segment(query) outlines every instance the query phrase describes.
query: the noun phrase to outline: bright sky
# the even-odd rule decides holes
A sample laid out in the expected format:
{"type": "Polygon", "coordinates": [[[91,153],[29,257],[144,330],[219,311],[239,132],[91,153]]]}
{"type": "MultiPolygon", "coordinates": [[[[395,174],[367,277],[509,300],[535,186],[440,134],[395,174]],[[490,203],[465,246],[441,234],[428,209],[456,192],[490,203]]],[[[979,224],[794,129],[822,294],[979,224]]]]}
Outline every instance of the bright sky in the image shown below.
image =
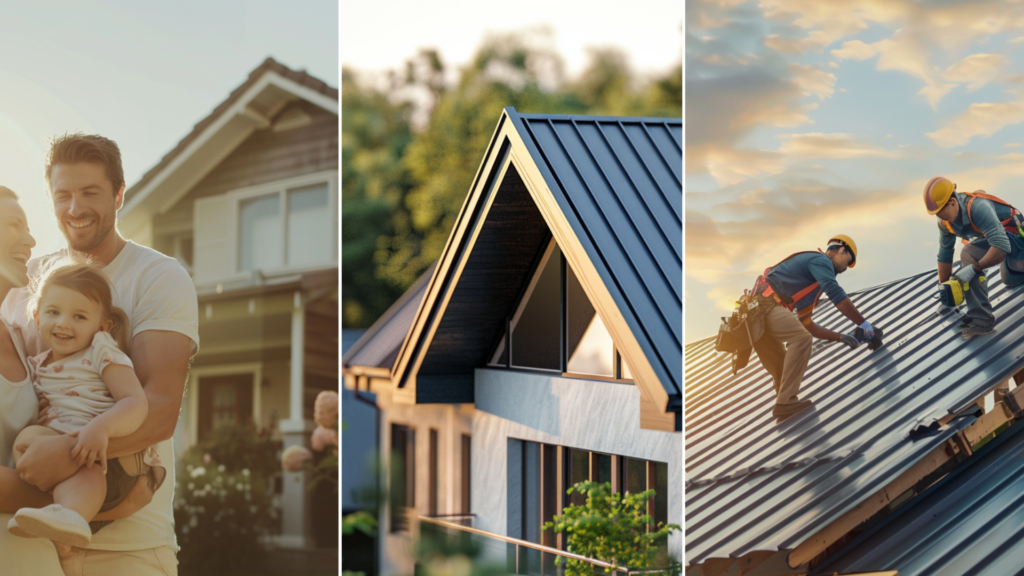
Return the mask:
{"type": "Polygon", "coordinates": [[[488,4],[473,0],[437,0],[430,2],[406,0],[395,2],[367,2],[345,1],[342,8],[341,63],[356,69],[376,71],[399,68],[422,47],[437,47],[447,66],[467,64],[487,32],[505,32],[547,26],[554,31],[554,47],[565,60],[568,74],[572,75],[582,70],[586,63],[586,47],[615,45],[624,48],[637,72],[662,74],[672,66],[679,64],[682,50],[682,25],[683,13],[681,0],[640,0],[626,4],[577,0],[523,0],[511,5],[488,4]]]}
{"type": "Polygon", "coordinates": [[[338,86],[338,0],[305,0],[299,5],[270,0],[239,0],[156,2],[135,2],[127,0],[94,0],[71,3],[5,3],[0,19],[0,109],[0,183],[20,193],[37,242],[36,256],[64,246],[45,195],[42,166],[49,138],[59,133],[79,131],[103,134],[119,143],[128,187],[137,181],[238,86],[268,55],[294,69],[302,69],[333,86],[338,86]]]}
{"type": "Polygon", "coordinates": [[[1024,208],[1024,3],[1020,0],[950,0],[926,4],[913,0],[759,0],[688,0],[686,59],[686,343],[712,336],[737,297],[763,270],[793,252],[821,248],[833,233],[852,235],[860,250],[859,265],[838,278],[848,292],[935,268],[938,234],[934,219],[923,210],[923,185],[934,175],[950,177],[962,192],[982,189],[1024,208]]]}

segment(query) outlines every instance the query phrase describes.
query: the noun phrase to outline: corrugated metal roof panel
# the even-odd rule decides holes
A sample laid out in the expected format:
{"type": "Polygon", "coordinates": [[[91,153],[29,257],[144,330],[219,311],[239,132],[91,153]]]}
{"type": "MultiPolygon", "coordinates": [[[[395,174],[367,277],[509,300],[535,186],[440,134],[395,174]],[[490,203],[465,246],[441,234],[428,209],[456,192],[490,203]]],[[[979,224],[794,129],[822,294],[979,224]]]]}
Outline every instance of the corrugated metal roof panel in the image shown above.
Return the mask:
{"type": "MultiPolygon", "coordinates": [[[[775,394],[771,380],[754,356],[749,367],[732,377],[727,356],[713,351],[713,338],[686,346],[686,504],[687,564],[699,564],[710,558],[738,557],[755,550],[791,550],[899,476],[924,455],[974,420],[973,416],[963,418],[925,438],[910,440],[907,433],[918,424],[927,424],[970,403],[1018,370],[1024,356],[1024,289],[1006,289],[997,278],[990,279],[990,294],[998,321],[996,334],[964,341],[958,331],[960,316],[955,312],[937,313],[934,270],[851,295],[855,304],[873,324],[886,330],[886,346],[872,354],[864,347],[852,352],[840,344],[817,342],[799,394],[814,401],[815,407],[779,425],[770,416],[775,394]]],[[[832,306],[825,303],[814,320],[832,330],[848,331],[854,327],[832,306]]]]}
{"type": "Polygon", "coordinates": [[[356,366],[391,369],[406,335],[414,320],[418,308],[423,299],[431,276],[437,263],[428,268],[421,276],[359,339],[342,358],[342,368],[356,366]]]}
{"type": "Polygon", "coordinates": [[[1024,426],[1018,424],[990,443],[939,483],[817,568],[815,574],[828,574],[887,569],[896,569],[901,576],[999,576],[1024,573],[1024,555],[1021,544],[1024,533],[1024,432],[1024,426]]]}
{"type": "Polygon", "coordinates": [[[571,116],[512,113],[512,117],[545,178],[550,189],[669,395],[680,395],[682,379],[682,119],[571,116]]]}

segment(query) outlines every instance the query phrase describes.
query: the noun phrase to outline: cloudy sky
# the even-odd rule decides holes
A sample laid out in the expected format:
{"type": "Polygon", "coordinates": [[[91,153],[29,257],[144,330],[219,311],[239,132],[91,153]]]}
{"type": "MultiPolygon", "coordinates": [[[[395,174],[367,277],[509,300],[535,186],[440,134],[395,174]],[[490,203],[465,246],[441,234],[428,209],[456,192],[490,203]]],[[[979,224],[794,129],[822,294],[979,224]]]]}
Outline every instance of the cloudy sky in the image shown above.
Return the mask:
{"type": "Polygon", "coordinates": [[[933,219],[923,210],[922,187],[934,175],[945,175],[958,184],[958,191],[984,189],[1024,208],[1024,1],[943,0],[929,3],[908,0],[688,0],[686,19],[686,343],[714,335],[720,318],[732,309],[733,301],[764,269],[796,251],[823,248],[830,235],[844,233],[854,238],[859,248],[858,266],[838,278],[848,292],[935,268],[938,235],[933,219]]]}
{"type": "Polygon", "coordinates": [[[45,195],[42,168],[49,137],[71,131],[98,133],[114,139],[121,147],[126,181],[130,187],[200,121],[231,93],[268,55],[295,69],[304,69],[330,84],[338,84],[338,0],[304,0],[301,9],[276,0],[183,0],[175,2],[136,2],[128,0],[91,0],[82,2],[46,3],[5,3],[0,9],[0,128],[0,183],[19,192],[38,243],[35,254],[45,253],[63,246],[45,195]]]}

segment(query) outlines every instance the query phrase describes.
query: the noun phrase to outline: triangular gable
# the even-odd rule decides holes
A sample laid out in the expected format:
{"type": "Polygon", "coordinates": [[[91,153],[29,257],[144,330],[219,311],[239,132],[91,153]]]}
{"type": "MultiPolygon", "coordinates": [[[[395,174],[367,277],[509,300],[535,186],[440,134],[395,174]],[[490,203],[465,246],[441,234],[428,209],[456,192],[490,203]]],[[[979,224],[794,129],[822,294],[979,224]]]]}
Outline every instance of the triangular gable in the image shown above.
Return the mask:
{"type": "Polygon", "coordinates": [[[642,417],[652,428],[675,429],[681,404],[681,120],[518,115],[513,108],[505,109],[392,373],[400,402],[471,401],[472,367],[482,366],[501,336],[501,318],[518,300],[522,285],[541,246],[553,236],[607,328],[643,395],[642,417]],[[476,309],[492,316],[476,319],[489,327],[489,337],[464,342],[465,346],[451,346],[459,331],[441,329],[444,323],[473,307],[476,297],[476,309]],[[540,146],[549,147],[552,133],[564,144],[568,138],[557,134],[567,123],[582,136],[573,150],[540,152],[540,146]],[[456,366],[444,375],[430,365],[430,351],[448,346],[454,352],[469,352],[447,364],[456,366]],[[443,394],[432,398],[417,389],[417,382],[436,376],[443,394]],[[491,251],[502,266],[488,277],[479,262],[481,251],[491,251]],[[461,283],[478,283],[480,290],[453,298],[461,283]],[[587,147],[591,166],[582,166],[583,160],[572,157],[581,145],[587,147]],[[501,272],[512,279],[517,289],[496,280],[501,272]],[[564,172],[567,165],[576,171],[578,181],[572,181],[564,172]],[[606,143],[593,142],[594,134],[581,135],[592,128],[606,143]],[[503,231],[510,240],[486,241],[503,231]],[[633,160],[624,159],[623,144],[632,150],[633,160]],[[517,262],[505,262],[501,250],[508,256],[516,255],[517,262]],[[680,167],[671,163],[672,155],[677,154],[680,167]],[[508,246],[509,242],[519,242],[514,253],[508,246]],[[549,132],[540,123],[553,127],[549,132]]]}
{"type": "Polygon", "coordinates": [[[339,114],[338,90],[302,71],[294,71],[269,57],[250,74],[247,80],[239,87],[207,117],[195,125],[194,129],[126,192],[124,206],[119,212],[123,232],[130,238],[147,224],[152,217],[168,210],[256,130],[269,127],[275,116],[291,102],[301,99],[334,114],[339,114]]]}

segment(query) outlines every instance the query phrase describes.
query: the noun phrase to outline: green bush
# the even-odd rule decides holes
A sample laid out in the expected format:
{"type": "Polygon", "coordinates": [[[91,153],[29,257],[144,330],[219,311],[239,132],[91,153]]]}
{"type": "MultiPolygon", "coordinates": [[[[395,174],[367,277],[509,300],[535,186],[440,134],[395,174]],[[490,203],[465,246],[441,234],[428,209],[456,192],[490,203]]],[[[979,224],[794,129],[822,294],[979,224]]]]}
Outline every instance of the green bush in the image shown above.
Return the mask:
{"type": "Polygon", "coordinates": [[[177,556],[182,569],[199,568],[206,570],[247,568],[255,565],[265,553],[259,539],[272,532],[278,520],[272,492],[273,480],[277,472],[275,443],[270,441],[268,432],[260,433],[250,426],[225,426],[218,429],[208,442],[188,449],[178,460],[178,476],[175,488],[174,512],[176,533],[181,550],[177,556]]]}
{"type": "MultiPolygon", "coordinates": [[[[654,489],[635,494],[611,493],[610,483],[584,481],[574,485],[567,493],[578,492],[586,497],[584,505],[572,505],[563,509],[563,514],[544,524],[542,528],[567,533],[567,552],[611,563],[617,566],[637,570],[666,567],[665,574],[678,573],[678,563],[671,561],[665,552],[665,544],[670,533],[681,530],[678,525],[660,523],[655,527],[652,517],[646,513],[647,501],[655,495],[654,489]]],[[[579,560],[567,560],[565,576],[594,576],[594,565],[579,560]]]]}

